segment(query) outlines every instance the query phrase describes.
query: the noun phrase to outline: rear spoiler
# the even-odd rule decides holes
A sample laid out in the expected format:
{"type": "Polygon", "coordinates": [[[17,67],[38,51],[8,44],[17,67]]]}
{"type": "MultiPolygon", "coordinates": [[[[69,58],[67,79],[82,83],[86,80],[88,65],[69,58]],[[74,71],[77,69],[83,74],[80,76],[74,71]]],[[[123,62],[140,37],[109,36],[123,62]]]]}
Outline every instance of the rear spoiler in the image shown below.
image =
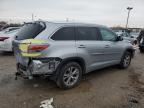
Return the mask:
{"type": "Polygon", "coordinates": [[[46,27],[46,26],[45,22],[41,21],[36,21],[32,22],[24,22],[24,26],[26,24],[39,24],[44,27],[46,27]]]}

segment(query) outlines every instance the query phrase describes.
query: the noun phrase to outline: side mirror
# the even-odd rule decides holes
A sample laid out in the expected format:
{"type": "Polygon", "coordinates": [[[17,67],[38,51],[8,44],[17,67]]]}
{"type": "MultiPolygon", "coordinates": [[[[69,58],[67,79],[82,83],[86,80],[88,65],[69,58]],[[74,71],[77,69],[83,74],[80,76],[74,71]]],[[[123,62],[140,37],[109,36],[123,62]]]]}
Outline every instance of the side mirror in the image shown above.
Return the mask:
{"type": "Polygon", "coordinates": [[[117,39],[115,40],[119,41],[123,41],[123,37],[121,36],[117,36],[117,39]]]}

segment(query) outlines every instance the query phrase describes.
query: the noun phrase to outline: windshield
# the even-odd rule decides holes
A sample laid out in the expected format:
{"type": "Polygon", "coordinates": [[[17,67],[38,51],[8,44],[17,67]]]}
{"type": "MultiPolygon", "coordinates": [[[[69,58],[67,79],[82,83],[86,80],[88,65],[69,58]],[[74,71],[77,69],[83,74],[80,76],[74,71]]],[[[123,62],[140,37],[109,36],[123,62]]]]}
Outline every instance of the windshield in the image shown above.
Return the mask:
{"type": "Polygon", "coordinates": [[[20,30],[16,35],[16,40],[32,39],[34,38],[45,29],[45,25],[44,22],[36,22],[32,23],[26,23],[20,30]]]}

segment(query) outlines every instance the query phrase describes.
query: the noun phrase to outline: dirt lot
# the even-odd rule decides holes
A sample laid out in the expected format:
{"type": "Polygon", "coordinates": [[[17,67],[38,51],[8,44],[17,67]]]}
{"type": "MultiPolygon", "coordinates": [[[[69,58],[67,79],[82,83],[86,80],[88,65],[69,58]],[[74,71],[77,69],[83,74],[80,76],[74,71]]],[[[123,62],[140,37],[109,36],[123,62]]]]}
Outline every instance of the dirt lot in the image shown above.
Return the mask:
{"type": "Polygon", "coordinates": [[[116,66],[112,67],[93,72],[87,75],[86,78],[81,83],[79,87],[69,90],[65,91],[58,88],[57,87],[53,82],[47,79],[45,79],[25,80],[20,78],[17,80],[14,79],[14,74],[16,71],[15,64],[15,60],[13,56],[11,54],[7,53],[1,53],[0,56],[0,108],[39,108],[40,102],[51,97],[55,98],[54,99],[54,107],[57,108],[144,108],[144,54],[139,54],[141,53],[137,52],[135,57],[132,61],[131,65],[128,69],[124,70],[118,69],[116,66]]]}

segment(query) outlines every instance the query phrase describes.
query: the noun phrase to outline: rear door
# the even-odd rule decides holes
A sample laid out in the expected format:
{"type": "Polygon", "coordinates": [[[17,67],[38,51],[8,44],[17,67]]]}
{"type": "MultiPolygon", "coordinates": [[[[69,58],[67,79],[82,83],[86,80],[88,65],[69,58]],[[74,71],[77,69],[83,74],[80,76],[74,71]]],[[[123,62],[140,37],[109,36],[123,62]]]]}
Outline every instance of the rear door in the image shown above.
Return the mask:
{"type": "Polygon", "coordinates": [[[97,68],[99,68],[99,66],[103,64],[103,45],[101,44],[100,35],[100,34],[97,28],[95,27],[76,27],[76,45],[78,56],[79,56],[85,59],[86,65],[88,70],[86,71],[91,71],[97,68]]]}

